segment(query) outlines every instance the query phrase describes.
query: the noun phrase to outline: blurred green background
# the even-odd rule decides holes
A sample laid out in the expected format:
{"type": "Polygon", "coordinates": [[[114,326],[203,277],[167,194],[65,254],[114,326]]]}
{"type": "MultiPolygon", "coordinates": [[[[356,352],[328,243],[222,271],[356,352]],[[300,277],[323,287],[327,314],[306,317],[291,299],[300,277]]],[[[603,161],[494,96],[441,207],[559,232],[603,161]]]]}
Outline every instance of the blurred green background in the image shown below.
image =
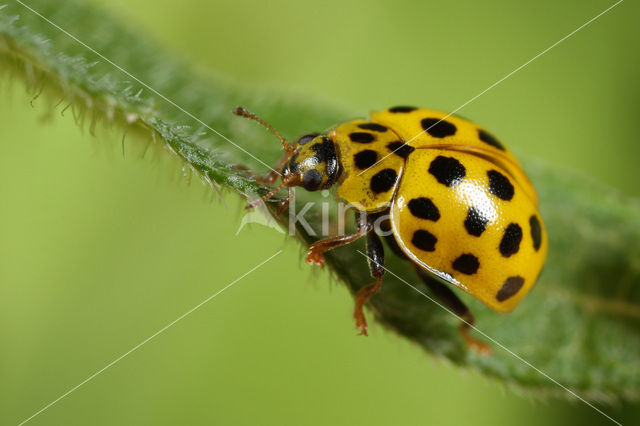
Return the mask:
{"type": "MultiPolygon", "coordinates": [[[[580,402],[532,400],[470,371],[460,371],[375,325],[369,338],[356,338],[350,316],[353,301],[345,288],[330,281],[329,274],[302,264],[298,245],[272,230],[256,225],[235,235],[242,213],[242,202],[231,194],[212,204],[210,192],[197,181],[185,185],[179,165],[159,151],[142,160],[128,139],[124,160],[120,152],[121,131],[103,132],[96,138],[79,131],[70,114],[43,123],[48,104],[37,100],[32,108],[21,85],[2,79],[0,170],[0,424],[17,424],[283,247],[282,254],[31,421],[42,425],[217,424],[341,424],[528,425],[607,424],[607,419],[580,402]]],[[[103,5],[202,70],[216,70],[252,86],[289,91],[348,106],[362,113],[396,104],[412,104],[451,111],[613,3],[606,1],[516,3],[507,1],[481,2],[356,1],[294,2],[290,1],[102,0],[103,5]]],[[[580,171],[627,194],[640,196],[640,146],[637,125],[640,109],[638,4],[626,1],[459,112],[490,128],[522,156],[536,157],[580,171]]],[[[638,423],[640,409],[626,404],[602,409],[624,424],[638,423]]],[[[425,309],[438,309],[425,299],[425,309]]]]}

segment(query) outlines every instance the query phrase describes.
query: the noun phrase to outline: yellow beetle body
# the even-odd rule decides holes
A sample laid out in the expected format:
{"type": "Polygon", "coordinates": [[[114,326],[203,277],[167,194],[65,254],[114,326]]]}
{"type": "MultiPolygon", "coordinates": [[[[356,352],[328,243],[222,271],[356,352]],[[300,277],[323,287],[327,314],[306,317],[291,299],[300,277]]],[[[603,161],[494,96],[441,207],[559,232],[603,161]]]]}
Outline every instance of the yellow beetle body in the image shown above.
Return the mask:
{"type": "MultiPolygon", "coordinates": [[[[469,328],[474,322],[473,315],[444,282],[457,286],[499,313],[508,313],[519,303],[535,283],[545,261],[548,244],[545,228],[538,210],[536,191],[514,156],[487,130],[467,120],[436,111],[411,107],[395,107],[371,114],[370,120],[354,120],[340,125],[326,133],[304,135],[292,146],[272,127],[246,110],[238,108],[235,113],[258,121],[273,131],[281,140],[286,153],[276,167],[282,167],[282,184],[258,201],[263,202],[285,186],[300,186],[311,192],[337,186],[337,195],[360,212],[357,233],[326,238],[311,245],[306,259],[310,263],[324,265],[323,253],[366,236],[370,272],[377,281],[357,291],[354,315],[357,328],[365,335],[368,327],[361,307],[381,286],[384,273],[384,249],[373,221],[380,220],[391,248],[414,264],[420,277],[436,296],[464,320],[459,330],[470,347],[488,353],[489,347],[469,336],[469,328]]],[[[274,182],[278,173],[271,173],[265,182],[274,182]]]]}
{"type": "Polygon", "coordinates": [[[488,131],[469,121],[433,110],[404,107],[398,107],[371,114],[371,121],[357,120],[342,124],[327,134],[335,143],[342,171],[337,193],[340,197],[360,209],[371,212],[389,209],[393,234],[399,246],[409,259],[422,268],[469,293],[496,311],[504,313],[512,310],[533,286],[543,266],[547,250],[547,240],[543,222],[538,212],[536,192],[515,157],[488,131]]]}

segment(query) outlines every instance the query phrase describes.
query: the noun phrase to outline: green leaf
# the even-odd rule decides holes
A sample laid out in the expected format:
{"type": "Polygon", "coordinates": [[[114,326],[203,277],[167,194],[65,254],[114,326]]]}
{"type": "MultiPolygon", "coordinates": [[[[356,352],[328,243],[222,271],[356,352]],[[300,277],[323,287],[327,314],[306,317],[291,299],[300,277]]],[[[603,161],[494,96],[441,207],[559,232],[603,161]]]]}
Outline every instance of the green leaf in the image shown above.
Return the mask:
{"type": "MultiPolygon", "coordinates": [[[[39,0],[28,4],[119,66],[123,71],[15,2],[0,10],[0,62],[4,71],[22,80],[35,97],[44,92],[53,110],[72,112],[80,125],[85,124],[93,131],[99,123],[121,128],[127,139],[153,143],[173,154],[211,185],[241,194],[267,191],[255,183],[244,168],[263,173],[268,169],[255,158],[273,165],[282,153],[276,140],[256,124],[233,116],[230,111],[239,104],[259,113],[289,138],[325,128],[363,114],[287,93],[269,93],[235,83],[219,76],[202,76],[153,44],[142,35],[123,26],[102,10],[76,1],[55,2],[39,0]],[[236,143],[242,150],[209,129],[214,129],[236,143]]],[[[493,312],[465,295],[461,295],[476,316],[478,329],[585,399],[600,401],[640,399],[640,204],[586,178],[536,161],[524,161],[525,167],[540,193],[542,214],[547,224],[550,241],[549,259],[536,287],[515,312],[506,317],[493,312]]],[[[570,397],[567,392],[493,342],[494,355],[483,356],[468,351],[457,333],[458,320],[395,277],[387,273],[382,291],[373,297],[371,307],[378,321],[419,345],[432,354],[476,370],[529,393],[570,397]]],[[[350,247],[340,248],[327,257],[329,268],[354,292],[371,281],[364,257],[357,251],[364,249],[361,241],[350,247]]],[[[406,262],[388,255],[387,268],[428,295],[406,262]]],[[[298,191],[299,207],[314,196],[298,191]]],[[[314,210],[310,222],[318,231],[320,213],[314,210]]],[[[299,238],[307,244],[314,239],[298,228],[299,238]]]]}

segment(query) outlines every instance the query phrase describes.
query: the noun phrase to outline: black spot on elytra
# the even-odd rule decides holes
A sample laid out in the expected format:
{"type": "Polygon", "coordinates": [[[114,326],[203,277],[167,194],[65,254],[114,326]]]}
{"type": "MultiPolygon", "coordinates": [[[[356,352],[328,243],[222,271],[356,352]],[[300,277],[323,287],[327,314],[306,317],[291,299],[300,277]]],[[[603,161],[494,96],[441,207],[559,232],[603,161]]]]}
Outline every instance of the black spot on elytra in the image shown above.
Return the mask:
{"type": "Polygon", "coordinates": [[[385,132],[388,130],[385,126],[375,123],[362,123],[364,124],[359,124],[358,127],[365,130],[369,130],[379,132],[385,132]]]}
{"type": "Polygon", "coordinates": [[[508,278],[503,284],[496,296],[496,298],[499,302],[503,302],[516,294],[520,290],[524,283],[524,278],[520,276],[513,276],[508,278]]]}
{"type": "Polygon", "coordinates": [[[413,216],[423,219],[429,220],[436,221],[440,218],[440,214],[438,209],[430,198],[420,197],[409,201],[408,207],[413,216]]]}
{"type": "Polygon", "coordinates": [[[486,131],[481,129],[478,129],[478,135],[480,140],[494,147],[504,151],[505,149],[501,142],[496,139],[493,135],[486,131]]]}
{"type": "Polygon", "coordinates": [[[436,178],[438,182],[449,187],[457,185],[466,175],[466,169],[457,159],[450,157],[438,156],[431,162],[428,172],[436,178]]]}
{"type": "Polygon", "coordinates": [[[469,253],[460,255],[453,263],[453,268],[458,271],[468,275],[471,275],[476,273],[480,265],[477,257],[469,253]]]}
{"type": "Polygon", "coordinates": [[[503,257],[509,257],[519,251],[519,247],[523,236],[522,229],[518,224],[514,223],[510,223],[505,229],[502,239],[500,243],[499,250],[503,257]]]}
{"type": "Polygon", "coordinates": [[[316,137],[318,136],[318,133],[312,133],[310,134],[304,135],[299,138],[297,142],[298,145],[304,145],[310,142],[316,137]]]}
{"type": "Polygon", "coordinates": [[[489,178],[489,189],[491,193],[495,195],[501,199],[508,201],[512,199],[514,195],[514,188],[512,184],[508,178],[499,172],[494,170],[486,172],[489,178]]]}
{"type": "Polygon", "coordinates": [[[434,235],[429,232],[425,230],[418,230],[414,232],[412,239],[412,244],[416,247],[424,251],[435,251],[435,244],[437,243],[437,239],[434,235]]]}
{"type": "Polygon", "coordinates": [[[483,214],[481,210],[475,207],[469,208],[467,216],[464,222],[465,228],[469,234],[475,236],[479,236],[485,231],[487,223],[489,222],[489,219],[483,214]]]}
{"type": "Polygon", "coordinates": [[[542,237],[542,231],[540,221],[536,215],[532,215],[529,220],[530,227],[530,231],[533,242],[533,246],[536,251],[538,251],[541,245],[542,237]]]}
{"type": "Polygon", "coordinates": [[[373,134],[365,132],[354,132],[349,134],[349,137],[352,142],[363,143],[369,143],[374,141],[375,140],[375,136],[373,134]]]}
{"type": "Polygon", "coordinates": [[[375,193],[381,193],[389,191],[395,184],[397,179],[397,174],[394,169],[387,168],[377,173],[371,178],[370,185],[371,190],[375,193]]]}
{"type": "Polygon", "coordinates": [[[390,108],[389,109],[388,111],[392,113],[408,113],[413,111],[417,109],[416,107],[406,106],[398,106],[390,108]]]}
{"type": "Polygon", "coordinates": [[[399,141],[396,142],[392,142],[387,144],[387,148],[392,152],[397,155],[405,159],[416,149],[409,145],[399,141]]]}
{"type": "Polygon", "coordinates": [[[318,190],[322,182],[322,174],[316,170],[312,169],[304,173],[302,181],[302,185],[306,190],[313,191],[318,190]]]}
{"type": "Polygon", "coordinates": [[[440,138],[451,136],[455,134],[457,129],[455,125],[447,121],[434,118],[424,118],[421,122],[422,127],[427,133],[433,137],[440,138]]]}
{"type": "Polygon", "coordinates": [[[354,161],[357,168],[362,169],[366,169],[372,166],[376,163],[377,159],[377,153],[372,150],[363,150],[354,155],[354,161]]]}

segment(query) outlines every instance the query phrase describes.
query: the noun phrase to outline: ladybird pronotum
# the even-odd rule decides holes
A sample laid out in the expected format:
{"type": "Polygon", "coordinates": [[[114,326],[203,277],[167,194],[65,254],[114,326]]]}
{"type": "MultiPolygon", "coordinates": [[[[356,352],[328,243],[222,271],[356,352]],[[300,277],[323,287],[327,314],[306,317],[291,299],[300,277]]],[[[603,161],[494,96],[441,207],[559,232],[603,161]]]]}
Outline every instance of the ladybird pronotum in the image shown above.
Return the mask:
{"type": "MultiPolygon", "coordinates": [[[[282,171],[282,187],[300,186],[311,191],[337,186],[337,196],[365,214],[366,220],[358,220],[357,234],[328,238],[315,243],[308,249],[307,262],[323,264],[323,252],[366,236],[370,270],[376,281],[356,293],[355,320],[362,334],[368,332],[361,306],[380,288],[385,270],[383,246],[372,224],[374,219],[389,215],[381,225],[392,232],[386,239],[392,251],[412,262],[418,274],[441,300],[468,323],[473,324],[474,318],[445,282],[464,290],[497,312],[506,313],[512,310],[533,286],[543,266],[547,250],[547,240],[535,190],[516,159],[498,139],[485,129],[470,121],[441,112],[400,105],[371,115],[370,120],[355,120],[340,125],[324,134],[303,135],[292,147],[280,136],[287,151],[277,167],[282,171]]],[[[460,329],[468,345],[480,351],[488,350],[487,346],[468,335],[468,324],[464,323],[460,329]]],[[[236,113],[263,122],[246,110],[236,109],[236,113]]]]}

